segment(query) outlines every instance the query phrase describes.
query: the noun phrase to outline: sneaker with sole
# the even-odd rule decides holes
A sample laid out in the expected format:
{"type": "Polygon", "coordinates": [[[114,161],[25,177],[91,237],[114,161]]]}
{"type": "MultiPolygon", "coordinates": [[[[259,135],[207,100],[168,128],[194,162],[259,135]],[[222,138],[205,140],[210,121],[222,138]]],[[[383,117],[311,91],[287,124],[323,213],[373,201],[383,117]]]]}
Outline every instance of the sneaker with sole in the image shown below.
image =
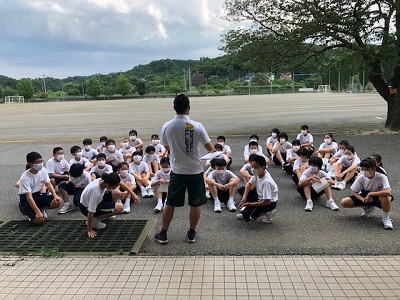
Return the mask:
{"type": "Polygon", "coordinates": [[[214,206],[214,212],[220,213],[222,211],[221,206],[221,205],[220,201],[215,201],[214,206]]]}
{"type": "Polygon", "coordinates": [[[342,190],[344,190],[346,187],[346,182],[345,181],[341,181],[341,183],[340,181],[337,187],[337,189],[342,190]]]}
{"type": "Polygon", "coordinates": [[[124,204],[122,213],[130,213],[131,207],[130,209],[130,204],[127,200],[124,204]]]}
{"type": "Polygon", "coordinates": [[[236,216],[238,220],[244,220],[244,218],[242,214],[240,213],[241,214],[237,214],[236,216]]]}
{"type": "Polygon", "coordinates": [[[330,187],[333,189],[338,189],[338,187],[340,183],[340,182],[335,180],[335,184],[332,186],[330,187]]]}
{"type": "Polygon", "coordinates": [[[154,209],[154,212],[157,213],[161,212],[163,208],[163,205],[162,200],[160,203],[159,201],[154,209]]]}
{"type": "Polygon", "coordinates": [[[194,243],[196,240],[196,236],[197,232],[195,231],[191,231],[189,230],[187,234],[187,241],[190,243],[194,243]]]}
{"type": "Polygon", "coordinates": [[[326,207],[327,207],[334,211],[338,211],[339,209],[339,207],[338,207],[333,199],[329,200],[327,200],[326,203],[326,207]]]}
{"type": "Polygon", "coordinates": [[[148,193],[146,189],[142,189],[141,192],[142,198],[148,198],[148,193]]]}
{"type": "Polygon", "coordinates": [[[382,222],[384,227],[384,229],[391,230],[393,229],[393,226],[392,219],[386,218],[382,218],[382,222]]]}
{"type": "Polygon", "coordinates": [[[304,209],[306,211],[312,211],[313,207],[313,201],[307,201],[306,205],[304,209]]]}
{"type": "Polygon", "coordinates": [[[167,234],[166,232],[160,231],[156,233],[154,237],[154,240],[158,241],[160,244],[164,244],[168,243],[167,234]]]}
{"type": "Polygon", "coordinates": [[[152,188],[148,188],[147,191],[148,197],[151,198],[155,196],[154,193],[153,189],[152,188]]]}
{"type": "Polygon", "coordinates": [[[271,211],[266,213],[266,214],[263,220],[263,223],[271,224],[273,223],[273,219],[276,214],[276,209],[275,209],[271,211]]]}
{"type": "Polygon", "coordinates": [[[228,207],[229,211],[236,211],[237,209],[233,200],[228,200],[227,205],[227,209],[228,207]]]}
{"type": "Polygon", "coordinates": [[[210,199],[211,196],[210,191],[211,190],[206,190],[206,198],[209,199],[210,199]]]}
{"type": "Polygon", "coordinates": [[[42,213],[43,214],[45,219],[48,219],[48,216],[46,210],[43,208],[40,209],[42,213]]]}
{"type": "MultiPolygon", "coordinates": [[[[92,228],[94,229],[101,230],[99,229],[104,229],[106,226],[107,225],[96,218],[93,218],[92,224],[92,228]]],[[[87,226],[87,222],[86,220],[86,224],[87,226]]]]}
{"type": "Polygon", "coordinates": [[[59,214],[64,214],[74,210],[74,209],[73,205],[69,204],[71,205],[64,204],[58,211],[59,214]]]}
{"type": "Polygon", "coordinates": [[[363,218],[369,218],[374,210],[375,210],[375,207],[373,206],[368,206],[370,207],[366,207],[364,208],[363,206],[361,216],[363,218]]]}

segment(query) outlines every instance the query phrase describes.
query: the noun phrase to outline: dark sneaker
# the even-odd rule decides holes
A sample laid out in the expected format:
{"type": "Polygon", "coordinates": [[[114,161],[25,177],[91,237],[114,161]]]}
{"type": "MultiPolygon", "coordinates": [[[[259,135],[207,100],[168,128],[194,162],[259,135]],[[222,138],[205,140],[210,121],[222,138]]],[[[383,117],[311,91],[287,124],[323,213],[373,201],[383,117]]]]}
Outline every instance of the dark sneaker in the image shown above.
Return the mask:
{"type": "Polygon", "coordinates": [[[168,243],[167,234],[166,232],[160,231],[159,232],[155,234],[154,239],[160,243],[160,244],[164,244],[168,243]]]}
{"type": "Polygon", "coordinates": [[[188,231],[187,236],[187,241],[190,243],[194,243],[196,240],[196,233],[198,232],[194,231],[188,231]]]}

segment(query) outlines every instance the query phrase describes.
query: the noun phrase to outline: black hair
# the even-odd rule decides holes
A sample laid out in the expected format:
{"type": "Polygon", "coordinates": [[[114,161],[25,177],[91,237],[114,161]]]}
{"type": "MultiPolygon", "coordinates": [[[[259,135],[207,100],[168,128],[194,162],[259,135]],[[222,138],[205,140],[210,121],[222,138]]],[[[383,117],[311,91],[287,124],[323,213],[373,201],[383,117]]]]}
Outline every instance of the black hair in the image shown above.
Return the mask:
{"type": "Polygon", "coordinates": [[[101,136],[100,138],[100,142],[102,141],[106,141],[109,139],[105,136],[101,136]]]}
{"type": "Polygon", "coordinates": [[[278,135],[278,139],[283,138],[287,139],[285,140],[288,141],[288,136],[286,132],[280,132],[278,135]]]}
{"type": "Polygon", "coordinates": [[[111,187],[115,187],[119,185],[120,181],[120,178],[117,173],[113,172],[111,173],[103,173],[101,177],[102,180],[111,187]]]}
{"type": "Polygon", "coordinates": [[[252,146],[257,146],[257,148],[259,144],[257,144],[259,143],[255,141],[251,141],[250,143],[249,141],[249,149],[251,145],[252,146]]]}
{"type": "Polygon", "coordinates": [[[53,154],[56,154],[59,150],[63,150],[63,148],[61,147],[57,147],[53,148],[53,154]]]}
{"type": "Polygon", "coordinates": [[[271,133],[276,133],[278,135],[280,132],[281,131],[277,128],[273,128],[271,131],[271,133]]]}
{"type": "Polygon", "coordinates": [[[373,154],[369,157],[371,158],[376,162],[376,166],[380,166],[383,167],[381,155],[377,154],[373,154]]]}
{"type": "Polygon", "coordinates": [[[170,164],[170,161],[168,156],[163,156],[160,160],[160,165],[164,163],[166,163],[170,164]]]}
{"type": "Polygon", "coordinates": [[[173,103],[174,105],[174,110],[175,110],[177,114],[182,114],[186,112],[186,111],[190,106],[190,102],[188,96],[184,94],[180,94],[176,96],[173,103]]]}
{"type": "Polygon", "coordinates": [[[249,140],[252,139],[256,139],[258,141],[259,140],[259,136],[255,134],[252,134],[249,139],[249,140]]]}
{"type": "Polygon", "coordinates": [[[215,167],[222,167],[227,166],[227,164],[225,160],[226,159],[217,158],[215,161],[215,167]]]}
{"type": "Polygon", "coordinates": [[[222,145],[221,145],[217,143],[217,144],[214,145],[214,148],[217,150],[222,151],[223,149],[222,145]]]}
{"type": "Polygon", "coordinates": [[[314,156],[312,157],[310,157],[308,162],[310,166],[311,165],[314,165],[318,167],[318,169],[321,169],[323,165],[323,163],[322,158],[314,156]]]}
{"type": "Polygon", "coordinates": [[[33,164],[36,159],[39,159],[43,157],[37,152],[31,152],[27,154],[26,159],[27,163],[31,163],[33,164]]]}
{"type": "Polygon", "coordinates": [[[108,139],[106,142],[106,146],[107,146],[112,143],[115,144],[117,144],[114,142],[116,141],[112,139],[108,139]]]}
{"type": "Polygon", "coordinates": [[[210,165],[212,169],[215,169],[215,165],[218,158],[213,158],[212,160],[211,158],[210,165]]]}
{"type": "Polygon", "coordinates": [[[300,147],[301,143],[300,140],[296,139],[292,141],[292,145],[299,145],[300,147]]]}
{"type": "Polygon", "coordinates": [[[88,138],[85,138],[83,141],[84,146],[85,144],[89,144],[92,145],[92,139],[88,138]]]}
{"type": "Polygon", "coordinates": [[[70,153],[72,154],[76,153],[78,150],[82,150],[80,149],[82,148],[76,145],[72,147],[71,146],[70,153]]]}
{"type": "Polygon", "coordinates": [[[158,134],[155,134],[151,135],[151,137],[152,141],[154,139],[152,138],[158,139],[159,138],[158,134]]]}
{"type": "Polygon", "coordinates": [[[354,154],[355,152],[355,150],[353,146],[349,145],[347,145],[345,149],[345,150],[349,150],[350,151],[354,154]]]}
{"type": "Polygon", "coordinates": [[[84,167],[82,164],[72,164],[69,170],[69,175],[74,178],[80,177],[83,173],[84,167]]]}
{"type": "Polygon", "coordinates": [[[151,151],[155,152],[155,147],[151,145],[150,145],[146,147],[145,151],[146,153],[150,153],[151,151]]]}
{"type": "Polygon", "coordinates": [[[307,130],[308,132],[309,128],[308,125],[301,125],[301,130],[307,130]]]}
{"type": "Polygon", "coordinates": [[[249,158],[249,162],[251,162],[254,158],[254,157],[258,155],[256,154],[250,154],[248,160],[249,158]]]}
{"type": "Polygon", "coordinates": [[[341,140],[339,143],[339,145],[343,145],[347,147],[349,144],[350,143],[346,140],[341,140]]]}
{"type": "Polygon", "coordinates": [[[253,162],[254,162],[261,166],[262,167],[266,167],[266,161],[264,157],[263,156],[255,155],[255,156],[252,161],[253,162]]]}
{"type": "Polygon", "coordinates": [[[106,155],[103,153],[99,153],[96,157],[98,161],[99,158],[103,158],[106,159],[106,155]]]}
{"type": "Polygon", "coordinates": [[[367,158],[363,159],[360,163],[360,167],[369,168],[377,169],[376,168],[376,163],[374,159],[370,158],[367,158]]]}
{"type": "Polygon", "coordinates": [[[226,139],[224,138],[226,137],[221,135],[217,137],[217,141],[221,139],[222,140],[225,142],[226,139]]]}
{"type": "Polygon", "coordinates": [[[117,170],[120,170],[122,166],[126,165],[127,166],[129,167],[128,163],[124,162],[120,162],[117,167],[117,170]]]}
{"type": "Polygon", "coordinates": [[[140,151],[136,151],[132,153],[132,157],[137,155],[141,156],[141,152],[140,151]]]}
{"type": "Polygon", "coordinates": [[[129,131],[129,135],[134,134],[137,136],[137,130],[133,129],[129,131]]]}
{"type": "Polygon", "coordinates": [[[310,157],[310,154],[308,150],[306,149],[308,148],[302,147],[297,151],[297,155],[300,156],[304,156],[308,158],[310,157]]]}

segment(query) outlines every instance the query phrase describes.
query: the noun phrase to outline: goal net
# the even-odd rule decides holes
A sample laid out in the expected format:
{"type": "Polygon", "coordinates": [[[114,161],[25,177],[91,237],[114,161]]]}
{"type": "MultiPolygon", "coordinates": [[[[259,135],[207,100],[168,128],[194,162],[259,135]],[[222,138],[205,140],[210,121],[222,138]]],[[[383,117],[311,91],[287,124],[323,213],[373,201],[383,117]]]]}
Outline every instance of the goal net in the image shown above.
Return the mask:
{"type": "Polygon", "coordinates": [[[331,86],[329,85],[319,85],[318,88],[318,93],[331,93],[331,86]]]}
{"type": "Polygon", "coordinates": [[[24,103],[24,96],[6,96],[5,99],[5,104],[16,103],[24,103]]]}

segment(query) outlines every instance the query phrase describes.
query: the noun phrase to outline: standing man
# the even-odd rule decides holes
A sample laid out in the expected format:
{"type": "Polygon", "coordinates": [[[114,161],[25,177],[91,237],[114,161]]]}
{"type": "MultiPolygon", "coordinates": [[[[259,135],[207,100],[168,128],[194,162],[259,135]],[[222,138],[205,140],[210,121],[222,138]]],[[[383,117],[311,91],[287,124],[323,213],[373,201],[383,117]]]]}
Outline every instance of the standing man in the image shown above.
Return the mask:
{"type": "Polygon", "coordinates": [[[161,231],[155,234],[154,239],[160,243],[165,245],[168,241],[167,236],[167,231],[173,218],[175,207],[183,207],[187,189],[188,193],[188,203],[190,206],[190,227],[187,236],[187,241],[191,243],[195,242],[196,234],[195,230],[201,215],[201,206],[207,202],[205,195],[205,186],[203,176],[203,165],[200,157],[199,148],[200,145],[204,146],[209,152],[215,152],[214,146],[202,124],[194,121],[189,118],[190,106],[189,98],[184,94],[180,94],[174,100],[174,109],[176,113],[175,118],[165,123],[162,128],[161,139],[160,143],[164,145],[166,149],[170,154],[171,170],[166,204],[163,210],[161,231]]]}

